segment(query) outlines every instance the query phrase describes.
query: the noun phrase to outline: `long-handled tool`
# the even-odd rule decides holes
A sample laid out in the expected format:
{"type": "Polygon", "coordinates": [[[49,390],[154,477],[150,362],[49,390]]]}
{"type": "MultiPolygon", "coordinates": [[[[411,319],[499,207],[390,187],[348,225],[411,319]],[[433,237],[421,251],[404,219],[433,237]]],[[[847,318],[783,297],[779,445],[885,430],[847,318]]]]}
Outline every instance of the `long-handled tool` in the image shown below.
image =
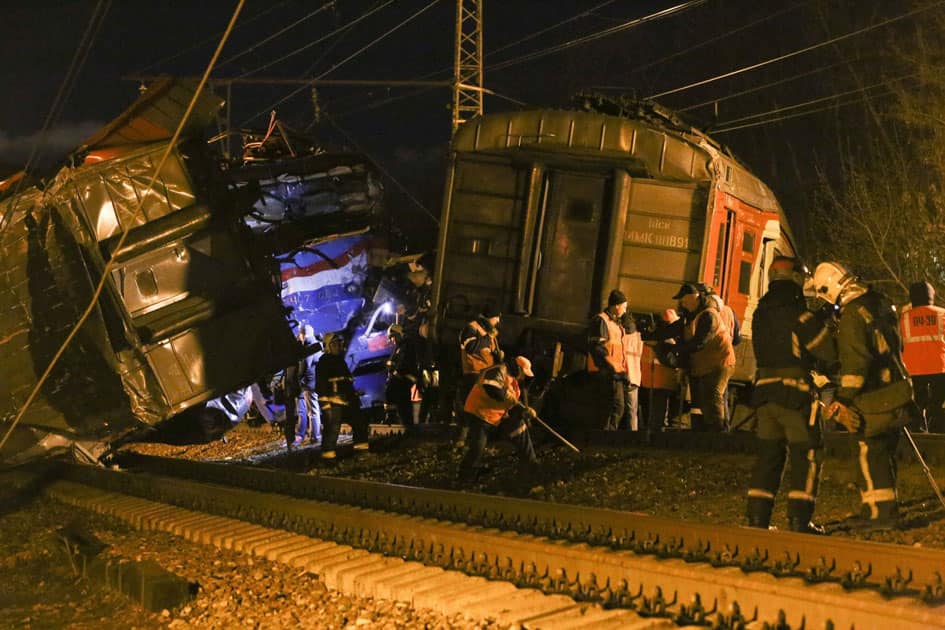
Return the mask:
{"type": "Polygon", "coordinates": [[[531,410],[529,417],[537,422],[546,430],[554,436],[560,441],[572,450],[577,453],[581,452],[578,448],[551,427],[533,412],[530,407],[517,400],[517,405],[527,411],[531,410]]]}
{"type": "Polygon", "coordinates": [[[919,449],[911,433],[907,427],[903,427],[904,432],[913,448],[918,460],[920,463],[938,499],[945,509],[945,497],[934,478],[919,449]]]}

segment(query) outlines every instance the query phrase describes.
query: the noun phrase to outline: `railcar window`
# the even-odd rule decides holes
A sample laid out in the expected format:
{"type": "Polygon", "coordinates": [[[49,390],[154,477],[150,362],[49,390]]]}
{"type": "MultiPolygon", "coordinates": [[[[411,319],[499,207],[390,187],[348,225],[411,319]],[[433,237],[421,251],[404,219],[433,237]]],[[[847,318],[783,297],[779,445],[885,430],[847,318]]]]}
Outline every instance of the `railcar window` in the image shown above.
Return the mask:
{"type": "Polygon", "coordinates": [[[738,289],[739,293],[746,295],[750,293],[750,285],[752,264],[748,261],[742,261],[740,264],[738,289]]]}
{"type": "Polygon", "coordinates": [[[137,273],[135,277],[136,284],[140,295],[143,297],[152,297],[158,294],[158,286],[152,269],[148,269],[137,273]]]}
{"type": "Polygon", "coordinates": [[[568,221],[577,222],[589,223],[593,222],[595,206],[593,202],[585,199],[578,199],[573,198],[569,199],[566,217],[568,221]]]}
{"type": "Polygon", "coordinates": [[[744,234],[742,246],[742,252],[750,254],[754,252],[755,244],[755,233],[745,230],[744,234]]]}

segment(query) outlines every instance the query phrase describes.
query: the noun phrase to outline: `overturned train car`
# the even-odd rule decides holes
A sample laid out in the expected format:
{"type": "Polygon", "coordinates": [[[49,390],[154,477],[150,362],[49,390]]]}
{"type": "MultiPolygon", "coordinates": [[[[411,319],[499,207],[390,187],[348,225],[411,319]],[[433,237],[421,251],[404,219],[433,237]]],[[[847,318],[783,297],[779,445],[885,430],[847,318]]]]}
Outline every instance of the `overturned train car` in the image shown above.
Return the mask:
{"type": "MultiPolygon", "coordinates": [[[[577,110],[541,110],[485,115],[462,126],[454,138],[439,239],[440,256],[435,281],[439,336],[447,344],[484,303],[493,303],[503,311],[501,334],[504,345],[536,355],[545,375],[579,370],[584,361],[586,324],[614,287],[628,294],[632,312],[655,312],[675,306],[672,297],[682,281],[702,281],[712,285],[745,323],[742,330],[749,332],[751,313],[767,286],[766,268],[775,255],[794,253],[793,241],[783,213],[772,192],[721,145],[658,106],[643,103],[600,111],[599,104],[589,101],[577,110]]],[[[736,378],[749,380],[755,368],[750,343],[739,344],[736,378]]]]}
{"type": "Polygon", "coordinates": [[[154,173],[192,96],[194,85],[166,80],[150,87],[131,107],[73,154],[72,163],[38,186],[15,175],[0,184],[0,435],[7,435],[13,420],[87,305],[108,261],[112,262],[101,296],[0,452],[0,462],[15,463],[87,441],[112,440],[165,421],[208,400],[225,395],[298,359],[306,350],[297,342],[280,295],[279,266],[273,255],[305,244],[305,235],[318,237],[318,231],[287,227],[278,234],[256,234],[246,225],[245,214],[259,212],[260,196],[268,190],[253,173],[227,173],[203,137],[203,130],[214,120],[223,101],[205,91],[163,166],[154,173]],[[117,243],[126,229],[129,234],[120,249],[117,243]]]}

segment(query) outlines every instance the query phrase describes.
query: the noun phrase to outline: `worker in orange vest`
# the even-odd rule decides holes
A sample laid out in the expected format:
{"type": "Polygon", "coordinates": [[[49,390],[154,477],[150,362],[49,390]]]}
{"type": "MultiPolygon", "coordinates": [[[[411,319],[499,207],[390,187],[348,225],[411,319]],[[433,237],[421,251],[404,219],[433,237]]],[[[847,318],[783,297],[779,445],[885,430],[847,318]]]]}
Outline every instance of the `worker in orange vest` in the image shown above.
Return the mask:
{"type": "MultiPolygon", "coordinates": [[[[641,360],[641,400],[646,412],[640,416],[645,419],[647,431],[662,431],[671,420],[678,405],[679,376],[677,368],[662,363],[657,355],[661,354],[659,344],[663,344],[663,348],[673,344],[673,340],[658,342],[654,339],[646,341],[643,346],[641,360]]],[[[675,309],[666,309],[660,315],[663,324],[672,324],[680,319],[675,309]]]]}
{"type": "Polygon", "coordinates": [[[534,376],[530,362],[526,357],[517,356],[507,365],[503,363],[489,367],[481,371],[464,404],[464,410],[470,426],[468,449],[459,467],[459,483],[464,484],[475,480],[489,434],[497,430],[504,434],[513,444],[520,457],[520,473],[527,474],[534,471],[538,463],[528,429],[528,420],[535,417],[535,412],[524,403],[522,382],[534,376]]]}
{"type": "Polygon", "coordinates": [[[921,281],[910,285],[910,305],[904,308],[900,318],[900,330],[903,344],[902,357],[915,389],[915,399],[922,411],[925,423],[923,429],[934,432],[945,431],[945,361],[945,309],[934,305],[935,289],[927,282],[921,281]]]}
{"type": "Polygon", "coordinates": [[[602,391],[607,397],[607,413],[602,423],[603,430],[617,430],[625,411],[625,391],[628,378],[627,358],[624,343],[625,330],[622,324],[622,317],[627,313],[628,301],[624,293],[617,289],[610,291],[607,307],[592,319],[588,333],[588,345],[587,370],[597,379],[602,391]]]}
{"type": "Polygon", "coordinates": [[[453,445],[458,448],[464,447],[469,431],[466,415],[463,410],[467,396],[476,382],[479,374],[483,369],[501,363],[504,357],[498,343],[498,328],[501,317],[500,311],[493,304],[485,304],[476,319],[468,323],[460,333],[459,340],[461,375],[457,385],[454,407],[459,429],[453,445]]]}

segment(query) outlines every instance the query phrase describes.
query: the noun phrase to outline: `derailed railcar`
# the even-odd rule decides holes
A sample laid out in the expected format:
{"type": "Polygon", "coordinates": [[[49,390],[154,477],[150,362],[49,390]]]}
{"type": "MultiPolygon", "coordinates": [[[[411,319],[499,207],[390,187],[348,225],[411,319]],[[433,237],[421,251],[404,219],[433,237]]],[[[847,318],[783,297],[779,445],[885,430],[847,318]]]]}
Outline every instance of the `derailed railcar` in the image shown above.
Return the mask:
{"type": "MultiPolygon", "coordinates": [[[[601,102],[588,100],[580,110],[536,110],[484,115],[459,128],[454,139],[439,236],[439,254],[435,285],[439,336],[447,344],[483,303],[493,303],[504,312],[501,329],[503,344],[544,358],[544,373],[576,370],[583,366],[585,325],[614,287],[628,294],[632,312],[656,312],[675,305],[672,297],[682,281],[702,281],[714,286],[750,330],[751,313],[767,286],[766,268],[776,254],[794,254],[794,245],[781,208],[771,191],[720,145],[660,107],[644,103],[599,110],[601,102]]],[[[737,378],[749,380],[755,367],[750,343],[739,344],[737,378]]]]}
{"type": "Polygon", "coordinates": [[[39,189],[8,179],[0,188],[0,275],[0,430],[4,435],[48,364],[78,320],[109,260],[113,263],[98,301],[0,454],[0,459],[14,462],[51,451],[75,441],[112,438],[167,419],[206,400],[221,396],[297,359],[301,353],[285,315],[271,267],[241,219],[244,212],[199,132],[212,120],[223,102],[209,93],[201,94],[194,114],[148,191],[149,183],[193,92],[192,85],[164,80],[148,89],[133,106],[73,155],[73,161],[39,189]],[[119,249],[118,242],[124,229],[129,236],[119,249]]]}

